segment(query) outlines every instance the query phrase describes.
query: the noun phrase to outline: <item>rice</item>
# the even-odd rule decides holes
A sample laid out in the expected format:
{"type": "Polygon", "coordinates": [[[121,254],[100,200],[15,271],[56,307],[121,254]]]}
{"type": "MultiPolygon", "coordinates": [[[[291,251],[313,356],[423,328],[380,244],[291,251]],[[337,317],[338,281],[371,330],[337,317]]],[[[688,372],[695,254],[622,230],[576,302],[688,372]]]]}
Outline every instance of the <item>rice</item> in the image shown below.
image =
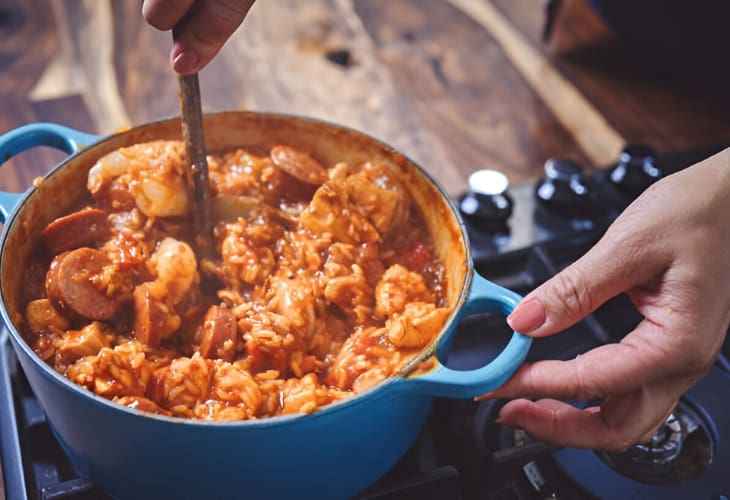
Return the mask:
{"type": "MultiPolygon", "coordinates": [[[[127,148],[112,157],[113,168],[107,168],[103,157],[94,168],[89,199],[82,205],[107,211],[111,225],[110,236],[85,244],[105,254],[113,262],[91,278],[119,308],[112,318],[92,319],[77,312],[69,316],[62,297],[28,296],[26,338],[40,356],[72,381],[106,398],[143,411],[201,420],[242,420],[311,412],[376,385],[398,371],[437,335],[450,311],[442,294],[445,279],[443,267],[434,255],[422,216],[397,177],[387,167],[376,164],[323,166],[329,180],[302,196],[302,186],[290,192],[297,180],[278,170],[270,158],[239,149],[208,157],[213,199],[222,203],[214,230],[215,254],[185,258],[193,254],[192,219],[182,210],[191,204],[172,182],[161,182],[183,169],[179,143],[158,141],[127,148]],[[154,183],[155,197],[138,198],[149,191],[131,188],[144,179],[154,183]],[[415,243],[430,252],[426,263],[410,255],[415,243]],[[173,201],[174,215],[163,203],[173,201]]],[[[38,255],[35,265],[48,266],[48,261],[64,256],[38,255]]]]}

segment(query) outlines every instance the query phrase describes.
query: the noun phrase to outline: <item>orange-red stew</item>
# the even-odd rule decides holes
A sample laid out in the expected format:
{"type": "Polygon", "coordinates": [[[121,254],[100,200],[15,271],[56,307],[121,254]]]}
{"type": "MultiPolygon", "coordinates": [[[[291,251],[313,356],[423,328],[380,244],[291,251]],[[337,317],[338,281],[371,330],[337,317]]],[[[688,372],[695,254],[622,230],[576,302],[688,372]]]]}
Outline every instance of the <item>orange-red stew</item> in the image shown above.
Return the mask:
{"type": "Polygon", "coordinates": [[[212,256],[196,256],[191,224],[193,207],[184,177],[185,147],[177,141],[154,141],[114,151],[98,161],[88,173],[88,196],[76,211],[51,222],[41,233],[41,247],[32,260],[31,275],[23,291],[26,314],[25,335],[32,348],[57,371],[94,393],[139,410],[172,416],[212,420],[236,420],[308,412],[373,386],[401,368],[439,333],[449,313],[444,297],[445,275],[417,207],[396,175],[388,167],[376,163],[323,165],[306,153],[282,144],[261,155],[239,149],[208,156],[213,203],[215,249],[212,256]]]}

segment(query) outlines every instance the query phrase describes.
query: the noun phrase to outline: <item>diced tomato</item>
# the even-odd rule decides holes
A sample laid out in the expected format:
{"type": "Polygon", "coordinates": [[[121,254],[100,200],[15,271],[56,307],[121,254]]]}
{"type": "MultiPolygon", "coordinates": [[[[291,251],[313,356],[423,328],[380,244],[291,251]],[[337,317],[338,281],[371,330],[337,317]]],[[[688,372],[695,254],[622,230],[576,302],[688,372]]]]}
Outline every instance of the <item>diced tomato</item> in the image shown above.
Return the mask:
{"type": "Polygon", "coordinates": [[[403,264],[411,270],[413,271],[420,272],[424,271],[428,266],[432,259],[431,253],[427,246],[420,242],[416,241],[410,247],[403,255],[403,264]]]}

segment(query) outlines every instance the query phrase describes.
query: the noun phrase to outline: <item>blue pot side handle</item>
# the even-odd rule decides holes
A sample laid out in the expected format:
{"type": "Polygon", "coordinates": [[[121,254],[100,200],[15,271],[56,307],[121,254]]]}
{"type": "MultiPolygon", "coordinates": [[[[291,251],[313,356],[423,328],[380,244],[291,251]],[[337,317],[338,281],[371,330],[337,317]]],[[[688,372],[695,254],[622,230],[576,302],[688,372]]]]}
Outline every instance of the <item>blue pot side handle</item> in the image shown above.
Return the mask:
{"type": "MultiPolygon", "coordinates": [[[[486,365],[472,370],[454,370],[447,367],[439,361],[436,368],[426,373],[413,375],[404,380],[403,388],[411,391],[428,394],[439,397],[469,399],[495,389],[503,384],[517,369],[523,362],[532,343],[532,339],[519,333],[514,332],[509,342],[499,355],[486,365]]],[[[522,297],[516,293],[496,285],[475,273],[470,292],[459,317],[488,312],[508,316],[520,301],[522,297]]],[[[448,342],[448,335],[444,335],[441,342],[448,342]]]]}
{"type": "MultiPolygon", "coordinates": [[[[63,151],[71,155],[99,140],[100,136],[86,133],[52,123],[36,123],[17,128],[0,136],[0,165],[6,162],[15,155],[32,148],[40,146],[52,147],[63,151]]],[[[21,197],[21,194],[4,192],[0,191],[0,222],[4,223],[21,197]]]]}

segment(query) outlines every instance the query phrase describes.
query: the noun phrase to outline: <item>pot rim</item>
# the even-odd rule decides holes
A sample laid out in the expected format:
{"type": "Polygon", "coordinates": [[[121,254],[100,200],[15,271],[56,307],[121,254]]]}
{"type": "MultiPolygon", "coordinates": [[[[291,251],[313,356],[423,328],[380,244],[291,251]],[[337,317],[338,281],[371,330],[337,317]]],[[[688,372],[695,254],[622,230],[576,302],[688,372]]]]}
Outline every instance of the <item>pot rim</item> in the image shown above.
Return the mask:
{"type": "MultiPolygon", "coordinates": [[[[429,370],[413,375],[418,365],[433,356],[437,356],[438,346],[457,320],[465,303],[471,287],[474,271],[467,231],[464,222],[455,205],[444,189],[424,168],[407,156],[383,141],[351,127],[323,119],[294,114],[235,110],[203,113],[208,120],[219,116],[242,115],[288,119],[322,125],[360,136],[387,152],[404,158],[436,190],[454,218],[459,230],[466,260],[464,278],[458,298],[438,335],[411,360],[390,376],[362,392],[353,394],[342,399],[317,408],[312,412],[272,416],[259,419],[212,421],[161,415],[145,412],[116,403],[73,382],[56,371],[33,350],[11,321],[6,306],[4,287],[0,287],[0,311],[4,324],[0,326],[0,344],[5,344],[5,330],[15,347],[20,349],[35,365],[39,365],[44,376],[62,385],[62,387],[112,411],[121,411],[129,415],[175,424],[182,424],[205,428],[226,428],[271,427],[293,423],[303,419],[312,419],[322,415],[346,410],[375,398],[395,392],[410,392],[406,378],[416,378],[420,375],[426,374],[437,367],[437,363],[429,370]]],[[[113,140],[149,128],[176,121],[180,117],[167,117],[148,122],[104,136],[99,136],[98,141],[80,146],[76,151],[69,151],[70,155],[41,176],[46,179],[63,168],[71,161],[83,156],[113,140]]],[[[21,196],[6,218],[0,237],[0,256],[4,255],[8,236],[19,217],[25,204],[36,191],[34,182],[21,196]]]]}

